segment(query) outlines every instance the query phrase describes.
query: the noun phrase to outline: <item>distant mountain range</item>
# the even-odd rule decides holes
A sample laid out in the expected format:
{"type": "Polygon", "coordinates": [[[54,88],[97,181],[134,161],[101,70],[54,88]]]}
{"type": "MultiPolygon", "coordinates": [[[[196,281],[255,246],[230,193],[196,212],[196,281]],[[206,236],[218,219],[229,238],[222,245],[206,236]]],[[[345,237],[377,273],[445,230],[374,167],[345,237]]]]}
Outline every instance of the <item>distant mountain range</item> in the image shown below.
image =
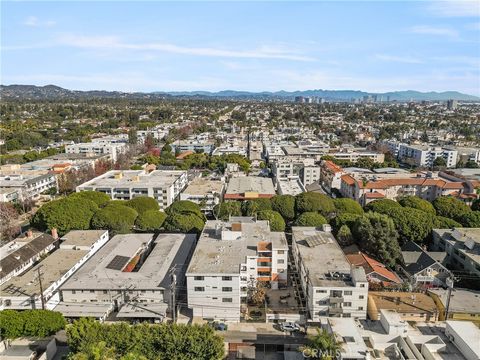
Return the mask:
{"type": "Polygon", "coordinates": [[[355,90],[311,90],[287,92],[288,91],[268,92],[254,92],[227,90],[216,92],[201,91],[181,92],[137,92],[129,93],[125,92],[97,90],[87,91],[68,90],[54,85],[41,86],[27,85],[0,85],[0,92],[1,98],[6,100],[10,99],[27,100],[85,99],[89,98],[122,99],[160,99],[176,97],[191,98],[211,98],[234,99],[291,100],[298,96],[323,98],[328,101],[350,101],[353,99],[363,99],[364,96],[376,96],[378,101],[382,100],[399,101],[445,101],[450,99],[464,101],[480,101],[480,97],[461,93],[456,91],[436,92],[422,92],[410,90],[381,93],[373,93],[355,90]]]}

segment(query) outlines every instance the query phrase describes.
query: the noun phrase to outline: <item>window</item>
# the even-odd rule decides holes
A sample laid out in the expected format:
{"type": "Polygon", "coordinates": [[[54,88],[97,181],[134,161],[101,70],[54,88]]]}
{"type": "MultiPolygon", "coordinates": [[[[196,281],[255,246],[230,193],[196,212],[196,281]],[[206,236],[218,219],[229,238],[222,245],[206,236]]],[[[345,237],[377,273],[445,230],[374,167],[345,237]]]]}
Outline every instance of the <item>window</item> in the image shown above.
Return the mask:
{"type": "Polygon", "coordinates": [[[230,276],[222,276],[222,280],[225,281],[231,281],[232,279],[232,277],[230,276]]]}
{"type": "Polygon", "coordinates": [[[232,287],[222,287],[222,291],[225,292],[232,292],[233,288],[232,290],[232,287]]]}
{"type": "Polygon", "coordinates": [[[212,300],[217,300],[219,298],[215,297],[212,297],[212,300]]]}
{"type": "Polygon", "coordinates": [[[107,294],[108,293],[107,290],[103,290],[103,294],[107,294]]]}
{"type": "Polygon", "coordinates": [[[365,284],[360,284],[360,287],[363,288],[365,287],[365,284]]]}
{"type": "Polygon", "coordinates": [[[205,289],[204,287],[194,287],[194,291],[198,292],[202,292],[206,290],[205,289]]]}
{"type": "Polygon", "coordinates": [[[204,280],[204,276],[194,276],[194,280],[199,281],[204,280]]]}
{"type": "Polygon", "coordinates": [[[357,308],[359,309],[357,310],[363,310],[365,309],[361,306],[357,308]]]}
{"type": "Polygon", "coordinates": [[[225,303],[232,303],[233,301],[233,299],[231,298],[222,298],[222,302],[225,303]]]}
{"type": "Polygon", "coordinates": [[[345,302],[343,303],[345,307],[351,307],[352,305],[352,303],[350,302],[345,302]]]}
{"type": "Polygon", "coordinates": [[[316,290],[316,293],[325,293],[328,291],[324,290],[316,290]]]}
{"type": "Polygon", "coordinates": [[[359,295],[359,299],[364,299],[364,295],[359,295]]]}
{"type": "Polygon", "coordinates": [[[345,290],[344,295],[352,295],[352,291],[346,291],[345,290]]]}
{"type": "Polygon", "coordinates": [[[94,290],[90,290],[90,293],[94,293],[95,291],[94,290]]]}
{"type": "Polygon", "coordinates": [[[277,254],[281,255],[285,253],[285,251],[283,250],[279,250],[278,249],[277,254]]]}
{"type": "Polygon", "coordinates": [[[76,294],[76,291],[74,290],[72,290],[72,294],[76,294]]]}
{"type": "Polygon", "coordinates": [[[285,260],[284,262],[284,259],[278,259],[277,262],[279,264],[284,264],[285,260]]]}

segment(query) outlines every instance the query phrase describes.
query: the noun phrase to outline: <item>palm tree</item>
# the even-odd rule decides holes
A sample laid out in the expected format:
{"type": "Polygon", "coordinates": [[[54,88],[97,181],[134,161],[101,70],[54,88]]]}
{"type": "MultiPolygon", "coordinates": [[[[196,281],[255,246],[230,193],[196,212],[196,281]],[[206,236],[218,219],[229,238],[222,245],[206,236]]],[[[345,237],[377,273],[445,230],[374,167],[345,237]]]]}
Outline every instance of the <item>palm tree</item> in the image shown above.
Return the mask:
{"type": "Polygon", "coordinates": [[[337,358],[337,354],[341,351],[342,347],[336,340],[334,334],[329,332],[325,329],[316,328],[317,334],[312,336],[312,335],[308,337],[308,344],[300,349],[304,355],[309,355],[309,356],[325,360],[329,360],[337,358]]]}

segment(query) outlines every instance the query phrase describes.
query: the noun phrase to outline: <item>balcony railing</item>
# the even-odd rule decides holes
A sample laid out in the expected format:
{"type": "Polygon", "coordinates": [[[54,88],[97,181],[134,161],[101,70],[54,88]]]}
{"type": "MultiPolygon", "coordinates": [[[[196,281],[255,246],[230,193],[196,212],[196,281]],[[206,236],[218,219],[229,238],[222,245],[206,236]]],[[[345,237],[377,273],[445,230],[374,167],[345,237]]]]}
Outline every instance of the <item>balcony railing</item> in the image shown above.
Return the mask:
{"type": "Polygon", "coordinates": [[[329,307],[329,309],[328,310],[330,315],[343,314],[343,308],[339,307],[329,307]]]}
{"type": "Polygon", "coordinates": [[[332,304],[336,304],[343,303],[344,299],[343,297],[335,297],[331,296],[330,298],[329,296],[329,302],[332,304]]]}

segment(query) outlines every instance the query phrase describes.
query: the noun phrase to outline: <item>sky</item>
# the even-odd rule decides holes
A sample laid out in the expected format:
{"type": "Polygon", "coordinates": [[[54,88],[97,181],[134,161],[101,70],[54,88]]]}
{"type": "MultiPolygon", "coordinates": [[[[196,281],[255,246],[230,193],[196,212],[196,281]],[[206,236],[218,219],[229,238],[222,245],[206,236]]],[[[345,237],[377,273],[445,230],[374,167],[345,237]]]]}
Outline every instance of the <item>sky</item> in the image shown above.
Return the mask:
{"type": "Polygon", "coordinates": [[[55,1],[1,1],[1,84],[55,85],[78,90],[161,91],[231,90],[260,91],[323,89],[350,89],[377,92],[401,90],[436,91],[454,90],[480,96],[480,1],[314,1],[224,2],[100,1],[55,1]]]}

